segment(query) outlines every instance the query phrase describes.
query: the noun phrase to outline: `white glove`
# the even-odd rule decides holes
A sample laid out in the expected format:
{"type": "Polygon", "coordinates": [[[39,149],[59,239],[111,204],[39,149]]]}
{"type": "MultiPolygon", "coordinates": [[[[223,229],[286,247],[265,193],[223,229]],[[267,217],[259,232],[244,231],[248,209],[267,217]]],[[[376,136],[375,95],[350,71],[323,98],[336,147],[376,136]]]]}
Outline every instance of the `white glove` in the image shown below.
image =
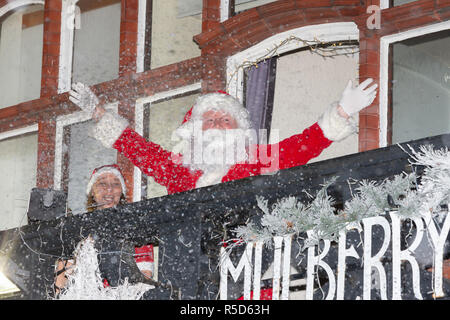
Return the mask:
{"type": "Polygon", "coordinates": [[[339,102],[339,104],[343,109],[349,116],[356,113],[368,106],[373,102],[377,94],[376,87],[377,89],[377,84],[375,84],[369,88],[365,88],[374,81],[372,78],[368,78],[358,86],[355,88],[353,88],[351,79],[348,83],[345,89],[339,102]]]}
{"type": "Polygon", "coordinates": [[[92,116],[92,114],[95,108],[99,103],[99,99],[98,98],[87,85],[79,82],[72,85],[72,90],[68,93],[70,94],[69,99],[71,101],[79,107],[84,111],[88,113],[92,116]]]}

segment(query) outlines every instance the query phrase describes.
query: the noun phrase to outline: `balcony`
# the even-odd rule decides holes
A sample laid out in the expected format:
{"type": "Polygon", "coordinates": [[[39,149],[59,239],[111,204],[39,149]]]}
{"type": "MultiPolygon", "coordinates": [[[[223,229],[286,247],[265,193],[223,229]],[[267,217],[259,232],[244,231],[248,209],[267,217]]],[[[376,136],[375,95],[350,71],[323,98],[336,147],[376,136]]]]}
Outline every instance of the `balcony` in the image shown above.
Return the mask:
{"type": "MultiPolygon", "coordinates": [[[[320,242],[320,253],[312,249],[300,250],[306,235],[300,234],[290,238],[275,237],[272,247],[264,246],[257,252],[258,244],[237,245],[226,252],[223,243],[233,244],[234,229],[260,219],[262,214],[257,202],[257,196],[267,199],[270,204],[291,195],[306,203],[309,199],[305,191],[310,193],[319,190],[324,182],[333,177],[338,178],[328,189],[328,194],[334,198],[336,208],[340,208],[353,196],[348,184],[350,179],[380,181],[410,170],[409,155],[396,145],[383,148],[279,171],[275,174],[253,177],[130,204],[114,209],[109,209],[30,224],[26,226],[1,232],[0,257],[3,267],[2,272],[21,289],[14,299],[46,299],[52,295],[55,260],[61,257],[70,257],[79,242],[90,235],[94,238],[99,253],[100,271],[111,285],[120,284],[124,278],[136,279],[136,268],[120,261],[129,261],[130,253],[122,248],[153,243],[158,249],[156,289],[142,299],[167,299],[204,300],[250,298],[260,288],[268,288],[273,299],[297,298],[304,299],[392,299],[395,274],[392,240],[386,243],[386,235],[381,227],[373,223],[370,241],[354,230],[347,233],[346,249],[353,245],[357,259],[348,249],[345,260],[346,276],[343,280],[336,273],[340,261],[339,242],[320,242]],[[245,262],[243,252],[254,252],[257,258],[260,253],[261,269],[255,272],[256,264],[245,262]],[[370,280],[368,284],[362,258],[371,258],[372,267],[368,269],[370,280]],[[219,264],[226,253],[229,260],[223,276],[219,264]],[[364,257],[364,246],[371,243],[371,255],[364,257]],[[290,262],[290,270],[279,263],[285,259],[290,262]],[[313,262],[322,267],[310,269],[307,264],[313,262]],[[290,256],[282,253],[282,247],[286,253],[290,248],[290,256]],[[378,257],[376,253],[381,252],[384,245],[383,255],[378,257]],[[252,280],[260,276],[258,283],[252,280]]],[[[435,265],[433,259],[425,256],[417,259],[420,270],[415,272],[408,263],[401,263],[401,299],[417,299],[415,288],[418,284],[423,299],[447,299],[450,292],[450,282],[442,276],[442,291],[434,289],[436,276],[429,269],[435,265]]],[[[449,147],[450,135],[442,135],[408,142],[416,151],[420,145],[431,144],[436,148],[449,147]]],[[[411,221],[402,223],[401,250],[405,249],[409,233],[413,229],[411,221]]],[[[441,259],[448,259],[448,240],[445,236],[441,259]]],[[[392,222],[386,213],[389,232],[392,222]]],[[[419,177],[424,168],[416,167],[419,177]]],[[[442,236],[445,231],[445,221],[442,236]]]]}

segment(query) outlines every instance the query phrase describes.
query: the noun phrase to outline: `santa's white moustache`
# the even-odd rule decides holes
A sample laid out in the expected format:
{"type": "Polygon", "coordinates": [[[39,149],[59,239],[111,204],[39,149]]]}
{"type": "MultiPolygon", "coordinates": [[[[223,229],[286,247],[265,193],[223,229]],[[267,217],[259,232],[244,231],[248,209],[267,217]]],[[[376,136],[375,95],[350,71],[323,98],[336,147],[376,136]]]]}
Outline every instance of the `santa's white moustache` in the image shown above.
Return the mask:
{"type": "Polygon", "coordinates": [[[183,157],[182,161],[184,165],[192,170],[201,170],[204,172],[212,172],[223,171],[226,173],[231,166],[237,163],[243,163],[248,160],[248,146],[254,143],[253,135],[250,130],[236,129],[228,129],[224,130],[218,129],[211,129],[203,131],[195,131],[189,136],[183,135],[183,141],[179,145],[179,152],[183,157]]]}

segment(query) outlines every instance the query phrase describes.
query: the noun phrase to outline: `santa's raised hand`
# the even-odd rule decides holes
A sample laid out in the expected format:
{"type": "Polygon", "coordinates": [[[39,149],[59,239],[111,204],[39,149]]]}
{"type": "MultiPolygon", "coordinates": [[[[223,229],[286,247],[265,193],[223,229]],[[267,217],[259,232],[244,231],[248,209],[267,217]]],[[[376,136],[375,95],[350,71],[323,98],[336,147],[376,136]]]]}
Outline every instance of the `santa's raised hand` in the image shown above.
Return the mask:
{"type": "Polygon", "coordinates": [[[344,90],[340,100],[339,105],[346,115],[351,116],[357,113],[371,104],[374,100],[377,94],[376,87],[377,89],[377,84],[367,87],[374,82],[372,78],[368,78],[359,85],[353,89],[352,81],[350,80],[344,90]]]}
{"type": "Polygon", "coordinates": [[[86,85],[79,82],[72,84],[72,90],[69,91],[69,100],[71,101],[79,107],[84,111],[92,116],[96,107],[99,103],[99,99],[91,89],[86,85]]]}

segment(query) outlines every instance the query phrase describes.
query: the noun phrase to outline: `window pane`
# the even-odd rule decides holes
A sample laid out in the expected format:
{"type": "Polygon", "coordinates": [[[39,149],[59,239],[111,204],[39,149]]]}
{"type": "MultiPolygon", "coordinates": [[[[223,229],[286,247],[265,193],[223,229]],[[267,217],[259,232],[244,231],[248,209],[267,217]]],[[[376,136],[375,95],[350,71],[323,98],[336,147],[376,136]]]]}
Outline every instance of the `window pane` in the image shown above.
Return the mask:
{"type": "Polygon", "coordinates": [[[116,163],[117,152],[115,149],[105,148],[100,142],[89,136],[89,132],[94,124],[93,120],[75,124],[66,127],[65,134],[65,142],[67,153],[68,164],[66,164],[65,175],[68,179],[65,183],[68,188],[68,208],[75,214],[86,212],[86,188],[93,170],[99,166],[116,163]]]}
{"type": "MultiPolygon", "coordinates": [[[[324,111],[334,102],[338,101],[349,79],[355,83],[358,76],[358,53],[350,56],[336,56],[332,58],[325,58],[308,50],[303,50],[298,52],[285,55],[280,57],[277,62],[274,103],[269,143],[274,143],[299,133],[316,122],[324,111]]],[[[336,142],[322,152],[320,156],[311,160],[310,163],[358,152],[358,136],[354,134],[340,142],[336,142]]],[[[355,117],[356,123],[359,117],[355,117]]]]}
{"type": "Polygon", "coordinates": [[[269,3],[277,1],[278,0],[235,0],[235,12],[237,13],[246,10],[263,5],[269,3]]]}
{"type": "Polygon", "coordinates": [[[200,56],[201,52],[197,45],[193,40],[194,36],[201,33],[202,29],[202,18],[201,13],[193,15],[181,17],[178,15],[177,4],[178,0],[153,0],[152,15],[151,50],[151,69],[178,62],[195,57],[200,56]]]}
{"type": "Polygon", "coordinates": [[[392,144],[450,132],[450,54],[450,30],[440,32],[406,40],[392,45],[393,55],[392,121],[392,144]]]}
{"type": "MultiPolygon", "coordinates": [[[[151,105],[148,111],[148,134],[147,139],[162,146],[165,149],[171,151],[176,142],[171,140],[173,131],[181,125],[185,115],[193,105],[199,95],[197,94],[187,96],[151,104],[151,105]]],[[[157,197],[167,195],[167,191],[166,188],[156,183],[152,177],[148,177],[147,196],[149,198],[157,197]]]]}
{"type": "Polygon", "coordinates": [[[118,78],[119,64],[120,34],[121,0],[81,0],[76,4],[79,6],[81,14],[79,29],[75,29],[74,40],[73,75],[72,82],[82,82],[91,85],[118,78]]]}
{"type": "Polygon", "coordinates": [[[410,3],[418,0],[392,0],[393,5],[391,5],[395,7],[396,6],[402,5],[408,3],[410,3]]]}
{"type": "Polygon", "coordinates": [[[33,5],[24,7],[16,11],[3,20],[0,25],[0,108],[6,107],[30,100],[40,98],[41,80],[42,56],[43,42],[43,25],[44,13],[42,5],[33,5]]]}
{"type": "Polygon", "coordinates": [[[37,134],[29,134],[18,137],[16,137],[0,141],[0,175],[1,179],[0,184],[0,202],[2,206],[2,211],[0,219],[0,230],[4,230],[21,226],[27,224],[27,212],[31,189],[35,187],[36,183],[37,149],[37,134]]]}

